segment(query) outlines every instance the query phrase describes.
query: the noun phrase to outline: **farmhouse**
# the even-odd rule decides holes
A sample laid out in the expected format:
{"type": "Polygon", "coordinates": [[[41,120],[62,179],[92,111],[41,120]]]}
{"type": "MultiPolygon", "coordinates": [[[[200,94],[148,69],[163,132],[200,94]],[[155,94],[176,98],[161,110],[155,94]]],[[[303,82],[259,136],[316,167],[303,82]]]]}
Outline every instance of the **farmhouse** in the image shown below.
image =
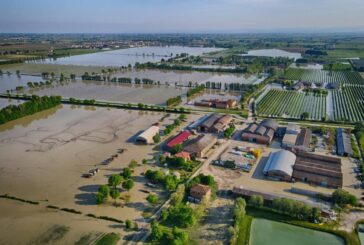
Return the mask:
{"type": "Polygon", "coordinates": [[[312,135],[312,131],[310,129],[304,128],[300,129],[296,124],[288,124],[287,129],[286,127],[286,132],[282,141],[282,147],[288,150],[294,151],[298,149],[299,150],[303,150],[307,151],[310,149],[309,147],[311,140],[312,135]]]}
{"type": "Polygon", "coordinates": [[[174,137],[166,144],[166,148],[168,149],[172,149],[175,145],[181,144],[186,141],[189,137],[190,136],[190,132],[186,130],[182,132],[174,137]]]}
{"type": "Polygon", "coordinates": [[[189,153],[185,151],[181,151],[183,152],[179,152],[174,155],[174,157],[182,158],[186,161],[189,161],[190,159],[190,153],[189,153]]]}
{"type": "Polygon", "coordinates": [[[339,128],[336,130],[337,154],[340,156],[349,156],[353,154],[353,153],[350,136],[348,134],[343,128],[339,128]]]}
{"type": "Polygon", "coordinates": [[[211,129],[211,132],[215,133],[219,133],[224,131],[228,126],[229,124],[233,119],[234,118],[230,115],[224,115],[224,116],[217,120],[217,121],[213,126],[211,129]]]}
{"type": "Polygon", "coordinates": [[[154,125],[147,129],[139,135],[138,135],[136,139],[136,143],[150,144],[154,142],[153,139],[154,136],[159,133],[160,128],[158,126],[154,125]]]}
{"type": "Polygon", "coordinates": [[[263,173],[267,176],[277,179],[285,181],[290,181],[293,173],[293,167],[295,163],[296,159],[296,157],[292,152],[285,150],[280,150],[280,151],[272,153],[270,153],[268,160],[263,170],[263,173]]]}
{"type": "Polygon", "coordinates": [[[201,135],[196,138],[189,141],[184,149],[184,151],[188,152],[189,153],[193,156],[198,157],[204,157],[207,152],[214,146],[217,141],[217,137],[213,135],[207,134],[203,135],[201,135]]]}
{"type": "Polygon", "coordinates": [[[295,164],[293,168],[293,173],[292,177],[296,180],[298,180],[309,183],[324,186],[337,188],[341,188],[343,184],[343,175],[341,169],[341,159],[339,158],[308,153],[303,151],[297,151],[297,159],[295,164]]]}
{"type": "Polygon", "coordinates": [[[199,131],[204,132],[210,132],[213,126],[221,117],[219,114],[211,114],[207,119],[198,126],[199,131]]]}
{"type": "Polygon", "coordinates": [[[225,115],[213,114],[209,117],[197,127],[202,132],[219,133],[225,130],[229,124],[233,119],[234,118],[230,115],[225,115]]]}
{"type": "Polygon", "coordinates": [[[250,124],[248,128],[243,131],[242,138],[244,141],[255,142],[261,144],[270,144],[273,139],[274,135],[278,128],[278,124],[275,120],[271,119],[265,119],[258,125],[254,123],[250,124]]]}
{"type": "Polygon", "coordinates": [[[211,100],[205,100],[197,101],[193,104],[196,106],[207,107],[212,107],[222,109],[227,109],[236,108],[237,104],[237,101],[233,99],[223,100],[213,99],[209,99],[211,100]]]}
{"type": "Polygon", "coordinates": [[[306,128],[302,128],[300,133],[299,133],[296,141],[295,146],[294,148],[296,149],[308,151],[310,146],[310,144],[312,137],[312,133],[311,129],[306,128]]]}
{"type": "Polygon", "coordinates": [[[209,200],[211,195],[211,188],[208,186],[200,184],[196,184],[198,185],[195,185],[191,188],[190,193],[188,197],[188,200],[192,202],[199,203],[205,198],[207,200],[209,200]]]}

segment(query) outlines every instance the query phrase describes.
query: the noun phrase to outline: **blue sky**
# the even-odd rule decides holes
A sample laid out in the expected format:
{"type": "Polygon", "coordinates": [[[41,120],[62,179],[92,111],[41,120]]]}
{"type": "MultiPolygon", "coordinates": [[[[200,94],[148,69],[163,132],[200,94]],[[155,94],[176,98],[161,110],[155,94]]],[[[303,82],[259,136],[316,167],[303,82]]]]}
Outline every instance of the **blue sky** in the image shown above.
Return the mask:
{"type": "Polygon", "coordinates": [[[364,0],[0,0],[0,32],[71,32],[105,33],[176,32],[241,32],[260,31],[264,32],[287,31],[311,31],[318,32],[323,30],[336,31],[348,31],[357,30],[364,31],[364,0]]]}

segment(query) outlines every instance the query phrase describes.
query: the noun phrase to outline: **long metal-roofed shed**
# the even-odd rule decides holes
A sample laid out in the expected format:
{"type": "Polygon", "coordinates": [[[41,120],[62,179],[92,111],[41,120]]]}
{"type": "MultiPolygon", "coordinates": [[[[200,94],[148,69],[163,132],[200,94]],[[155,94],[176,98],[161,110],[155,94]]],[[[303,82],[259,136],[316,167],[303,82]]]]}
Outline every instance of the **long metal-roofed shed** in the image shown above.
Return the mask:
{"type": "Polygon", "coordinates": [[[343,128],[338,128],[336,131],[337,152],[337,154],[340,156],[351,156],[353,153],[350,136],[343,128]]]}
{"type": "Polygon", "coordinates": [[[189,131],[187,130],[186,130],[182,132],[177,135],[170,140],[166,145],[167,148],[170,149],[174,147],[176,145],[184,143],[189,137],[191,135],[189,131]]]}
{"type": "Polygon", "coordinates": [[[268,160],[263,170],[263,173],[267,176],[281,180],[288,181],[290,181],[292,177],[293,171],[293,167],[295,163],[296,159],[296,155],[291,152],[286,150],[281,150],[276,152],[270,153],[268,160]]]}
{"type": "Polygon", "coordinates": [[[296,180],[327,187],[342,188],[343,184],[343,176],[341,168],[341,159],[336,157],[314,154],[299,150],[296,154],[297,159],[295,164],[293,168],[293,173],[292,177],[296,180]]]}
{"type": "Polygon", "coordinates": [[[154,142],[153,137],[157,134],[159,133],[160,128],[158,126],[154,125],[147,129],[139,135],[136,138],[136,143],[151,144],[154,142]]]}

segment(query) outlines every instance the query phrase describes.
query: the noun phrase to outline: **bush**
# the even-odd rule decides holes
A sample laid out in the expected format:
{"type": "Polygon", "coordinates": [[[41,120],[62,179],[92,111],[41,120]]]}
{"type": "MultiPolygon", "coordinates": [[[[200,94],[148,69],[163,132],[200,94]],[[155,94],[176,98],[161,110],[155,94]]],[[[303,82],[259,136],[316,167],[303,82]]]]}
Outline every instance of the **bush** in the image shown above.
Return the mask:
{"type": "Polygon", "coordinates": [[[153,204],[153,205],[158,203],[158,196],[155,194],[149,194],[146,199],[147,199],[148,202],[152,204],[153,204]]]}
{"type": "Polygon", "coordinates": [[[348,192],[344,190],[340,189],[336,189],[338,190],[335,190],[332,196],[333,202],[335,204],[341,207],[348,205],[350,205],[354,206],[358,205],[358,201],[356,197],[348,192]]]}
{"type": "Polygon", "coordinates": [[[257,207],[258,208],[263,206],[264,202],[264,200],[262,196],[258,195],[255,195],[251,196],[251,197],[249,201],[249,204],[254,207],[257,207]]]}

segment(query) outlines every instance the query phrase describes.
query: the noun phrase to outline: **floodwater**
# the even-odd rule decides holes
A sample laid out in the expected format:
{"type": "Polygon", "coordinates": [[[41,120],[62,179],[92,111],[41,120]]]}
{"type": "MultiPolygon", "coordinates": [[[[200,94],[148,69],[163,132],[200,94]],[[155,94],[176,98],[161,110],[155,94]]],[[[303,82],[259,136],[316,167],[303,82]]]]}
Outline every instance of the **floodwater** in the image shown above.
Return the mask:
{"type": "MultiPolygon", "coordinates": [[[[40,61],[35,61],[36,63],[59,64],[63,65],[104,66],[124,66],[133,65],[137,62],[141,63],[150,62],[158,62],[162,59],[167,59],[172,57],[176,55],[176,54],[187,53],[191,55],[201,55],[205,53],[221,50],[223,49],[218,48],[191,47],[177,46],[167,46],[163,47],[159,46],[141,47],[122,49],[88,54],[78,55],[68,57],[64,57],[56,59],[48,59],[40,61]]],[[[33,60],[28,62],[34,62],[33,60]]]]}
{"type": "Polygon", "coordinates": [[[164,105],[169,98],[185,94],[187,92],[187,88],[183,88],[171,86],[160,85],[162,86],[150,85],[120,84],[109,82],[85,81],[77,81],[79,80],[61,84],[57,84],[41,88],[29,89],[30,94],[36,94],[41,96],[46,95],[59,95],[63,97],[69,97],[84,99],[92,99],[101,100],[130,103],[142,103],[160,105],[164,105]]]}
{"type": "Polygon", "coordinates": [[[187,86],[189,82],[201,84],[208,81],[213,82],[229,83],[258,84],[265,80],[265,76],[248,75],[244,74],[226,73],[207,72],[189,71],[180,71],[152,70],[148,69],[146,70],[133,70],[121,72],[112,75],[112,77],[119,77],[138,78],[140,79],[144,78],[148,78],[163,83],[175,84],[176,83],[179,85],[187,86]]]}
{"type": "MultiPolygon", "coordinates": [[[[99,185],[107,183],[107,175],[119,173],[123,167],[126,167],[133,158],[140,162],[143,158],[150,159],[154,146],[138,146],[134,144],[133,137],[153,124],[158,122],[166,114],[153,112],[132,111],[102,108],[61,105],[61,106],[10,122],[0,126],[0,192],[30,200],[47,200],[49,204],[81,210],[85,213],[94,213],[123,219],[139,217],[142,211],[138,205],[117,209],[110,204],[101,208],[95,205],[94,195],[99,185]],[[120,148],[128,149],[110,165],[99,165],[102,161],[114,154],[120,148]],[[95,167],[100,168],[100,173],[92,179],[85,179],[80,176],[95,167]]],[[[143,202],[147,195],[135,189],[132,193],[132,202],[143,202]]],[[[137,188],[142,188],[144,179],[135,179],[137,188]]],[[[169,121],[160,123],[163,125],[172,123],[169,121]]],[[[138,169],[134,171],[142,171],[138,169]]]]}
{"type": "Polygon", "coordinates": [[[4,98],[0,98],[0,109],[1,109],[9,105],[17,105],[25,102],[21,100],[10,99],[4,98]]]}
{"type": "Polygon", "coordinates": [[[27,83],[30,82],[38,82],[43,81],[42,77],[38,76],[22,75],[18,76],[14,74],[9,75],[5,74],[1,74],[3,75],[0,75],[0,93],[4,93],[8,90],[16,90],[14,89],[18,86],[27,86],[27,83]]]}
{"type": "Polygon", "coordinates": [[[277,49],[261,49],[259,50],[251,50],[246,54],[242,54],[242,56],[252,56],[271,57],[287,57],[295,60],[300,58],[302,57],[300,53],[288,52],[283,50],[277,49]]]}
{"type": "Polygon", "coordinates": [[[293,244],[298,245],[304,245],[308,244],[313,245],[343,245],[344,241],[339,237],[329,233],[322,232],[300,227],[278,222],[272,221],[265,219],[255,218],[252,223],[250,239],[250,245],[289,245],[293,244]]]}

